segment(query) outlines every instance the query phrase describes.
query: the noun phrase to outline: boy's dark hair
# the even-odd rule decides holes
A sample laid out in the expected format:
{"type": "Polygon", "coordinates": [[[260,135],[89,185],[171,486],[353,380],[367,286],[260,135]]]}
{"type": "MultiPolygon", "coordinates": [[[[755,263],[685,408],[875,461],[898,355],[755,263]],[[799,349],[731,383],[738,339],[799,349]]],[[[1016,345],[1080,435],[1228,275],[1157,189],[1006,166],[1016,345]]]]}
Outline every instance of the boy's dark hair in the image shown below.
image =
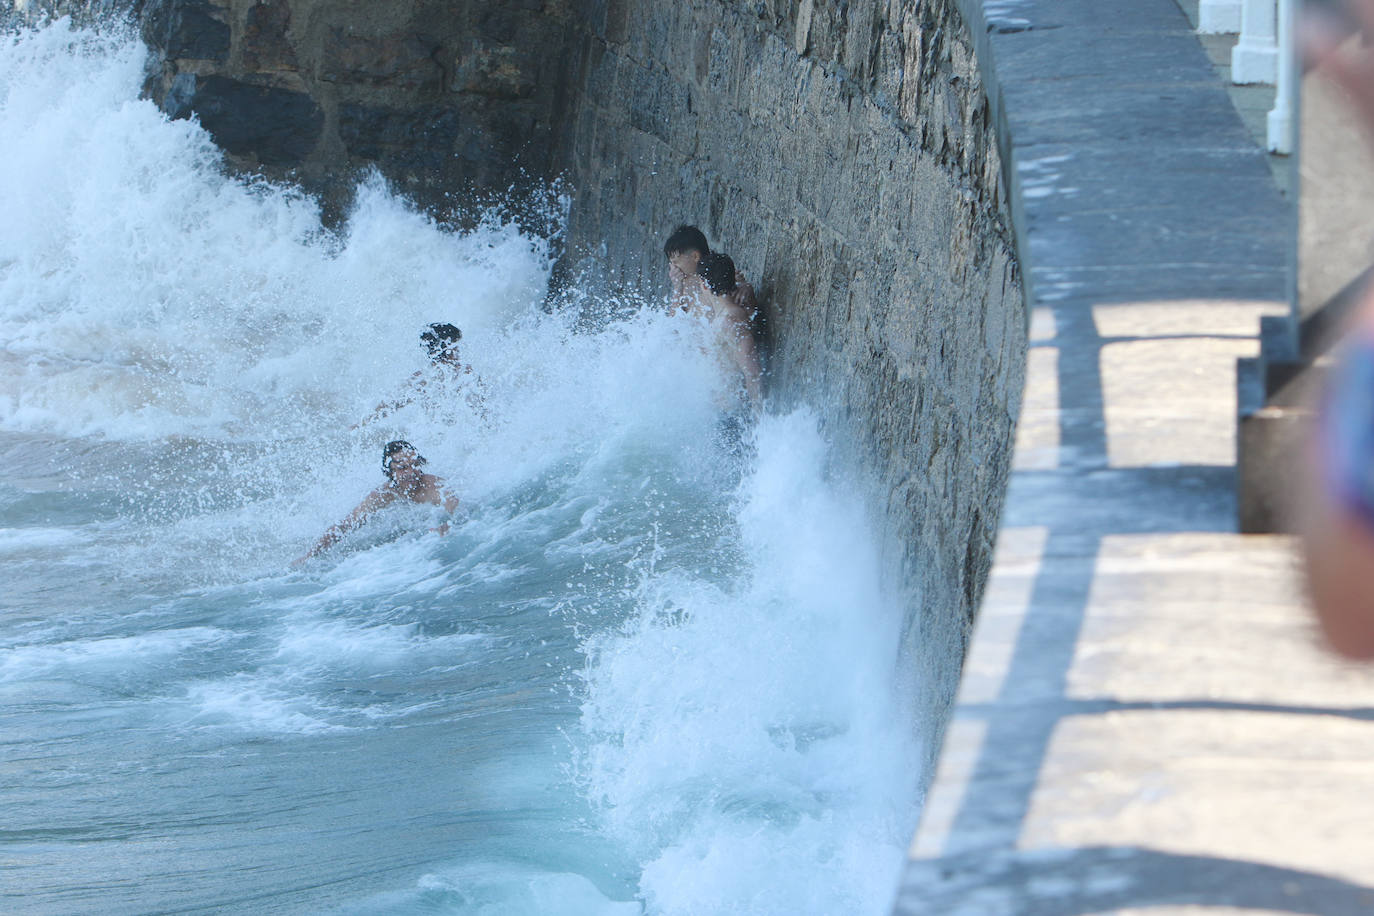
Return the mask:
{"type": "Polygon", "coordinates": [[[384,445],[382,468],[388,480],[393,480],[391,467],[393,456],[400,451],[408,450],[416,453],[416,464],[421,465],[428,463],[409,442],[404,440],[394,440],[384,445]]]}
{"type": "Polygon", "coordinates": [[[704,234],[695,226],[680,225],[670,234],[663,247],[665,257],[670,258],[675,254],[687,251],[696,251],[704,257],[712,252],[704,234]]]}
{"type": "Polygon", "coordinates": [[[433,323],[428,326],[428,330],[421,333],[420,338],[425,344],[432,358],[436,358],[443,352],[454,346],[462,337],[462,333],[456,326],[446,323],[433,323]]]}
{"type": "Polygon", "coordinates": [[[735,291],[736,287],[736,270],[733,260],[725,253],[710,253],[702,257],[697,267],[697,275],[701,277],[713,294],[723,296],[735,291]]]}

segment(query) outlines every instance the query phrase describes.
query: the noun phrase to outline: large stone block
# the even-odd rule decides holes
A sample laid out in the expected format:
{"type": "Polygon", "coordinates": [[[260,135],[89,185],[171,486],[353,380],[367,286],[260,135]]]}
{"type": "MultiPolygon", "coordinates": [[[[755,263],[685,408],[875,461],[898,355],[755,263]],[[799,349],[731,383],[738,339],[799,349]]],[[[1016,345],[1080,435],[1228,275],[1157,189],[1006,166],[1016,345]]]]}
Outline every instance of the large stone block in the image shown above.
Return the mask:
{"type": "Polygon", "coordinates": [[[443,71],[437,60],[442,48],[438,41],[417,34],[403,33],[380,36],[355,35],[345,29],[336,27],[330,30],[329,39],[323,43],[319,77],[323,81],[368,86],[379,86],[410,93],[442,89],[443,71]]]}
{"type": "Polygon", "coordinates": [[[350,156],[365,160],[392,162],[410,168],[442,169],[458,143],[461,121],[458,111],[437,105],[416,109],[399,109],[343,103],[339,106],[338,123],[339,136],[350,156]]]}
{"type": "Polygon", "coordinates": [[[187,59],[211,61],[225,61],[230,51],[231,31],[229,26],[224,20],[224,10],[204,0],[159,0],[145,8],[144,33],[149,43],[170,60],[187,59]]]}
{"type": "Polygon", "coordinates": [[[288,90],[252,85],[224,77],[194,78],[194,90],[177,96],[178,110],[169,111],[175,117],[196,116],[220,147],[237,156],[252,157],[265,166],[298,166],[313,151],[320,138],[324,120],[322,110],[308,95],[288,90]]]}
{"type": "Polygon", "coordinates": [[[523,99],[535,92],[537,75],[529,54],[514,47],[479,43],[472,43],[456,56],[454,62],[452,87],[454,91],[490,97],[494,99],[523,99]]]}
{"type": "Polygon", "coordinates": [[[287,0],[261,0],[249,7],[246,13],[242,42],[242,59],[244,68],[250,72],[295,71],[299,69],[295,48],[287,34],[291,21],[291,9],[287,0]]]}

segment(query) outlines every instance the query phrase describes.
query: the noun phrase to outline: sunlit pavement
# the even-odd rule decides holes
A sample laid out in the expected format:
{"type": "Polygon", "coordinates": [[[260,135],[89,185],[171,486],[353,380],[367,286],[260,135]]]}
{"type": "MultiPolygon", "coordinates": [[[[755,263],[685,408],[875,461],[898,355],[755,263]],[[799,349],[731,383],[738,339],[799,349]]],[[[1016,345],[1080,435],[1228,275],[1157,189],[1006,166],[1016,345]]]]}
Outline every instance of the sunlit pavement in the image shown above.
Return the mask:
{"type": "Polygon", "coordinates": [[[1032,324],[1027,386],[1002,534],[955,710],[905,874],[896,912],[905,914],[1374,913],[1374,873],[1367,836],[1374,818],[1374,670],[1341,663],[1322,650],[1306,610],[1289,538],[1235,534],[1235,359],[1256,354],[1260,315],[1283,313],[1293,229],[1262,153],[1252,143],[1174,0],[1011,0],[986,4],[988,51],[1010,144],[1032,324]]]}

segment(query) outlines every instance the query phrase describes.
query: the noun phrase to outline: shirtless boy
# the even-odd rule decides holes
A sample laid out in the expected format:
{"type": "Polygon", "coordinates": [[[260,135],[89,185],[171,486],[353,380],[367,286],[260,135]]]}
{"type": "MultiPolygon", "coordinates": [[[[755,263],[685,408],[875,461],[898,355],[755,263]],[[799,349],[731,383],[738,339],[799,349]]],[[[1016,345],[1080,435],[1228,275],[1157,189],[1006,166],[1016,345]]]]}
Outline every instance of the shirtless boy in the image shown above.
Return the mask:
{"type": "Polygon", "coordinates": [[[723,361],[737,371],[752,405],[756,410],[762,402],[761,371],[748,314],[738,303],[733,295],[738,289],[735,266],[729,256],[721,253],[709,253],[699,259],[696,270],[700,283],[697,298],[706,311],[718,339],[723,361]]]}
{"type": "Polygon", "coordinates": [[[683,225],[677,227],[670,235],[664,245],[664,254],[667,259],[670,286],[669,315],[674,314],[679,308],[690,312],[696,281],[697,267],[703,257],[711,252],[703,233],[695,227],[683,225]]]}
{"type": "Polygon", "coordinates": [[[421,370],[415,372],[407,384],[407,390],[396,400],[379,404],[370,416],[352,428],[365,425],[404,407],[420,397],[428,394],[429,383],[433,382],[440,386],[449,385],[448,391],[465,391],[465,400],[472,409],[485,419],[486,385],[474,372],[471,366],[462,362],[459,355],[459,343],[462,338],[462,331],[450,323],[433,323],[419,336],[426,347],[433,369],[429,372],[421,370]]]}
{"type": "MultiPolygon", "coordinates": [[[[671,291],[669,301],[669,315],[674,314],[679,309],[691,312],[695,278],[702,259],[713,254],[703,233],[696,227],[683,225],[676,228],[664,244],[664,253],[669,265],[669,278],[671,291]]],[[[740,308],[751,325],[759,319],[758,306],[753,287],[747,281],[741,272],[734,268],[734,284],[727,296],[733,304],[740,308]]]]}
{"type": "MultiPolygon", "coordinates": [[[[382,468],[388,479],[386,483],[372,491],[344,520],[329,528],[309,552],[295,561],[292,565],[297,565],[333,546],[346,534],[361,527],[376,512],[399,501],[440,506],[451,515],[460,502],[446,488],[442,478],[420,471],[426,460],[405,440],[395,440],[384,446],[382,468]]],[[[441,535],[447,533],[447,522],[436,529],[441,535]]]]}

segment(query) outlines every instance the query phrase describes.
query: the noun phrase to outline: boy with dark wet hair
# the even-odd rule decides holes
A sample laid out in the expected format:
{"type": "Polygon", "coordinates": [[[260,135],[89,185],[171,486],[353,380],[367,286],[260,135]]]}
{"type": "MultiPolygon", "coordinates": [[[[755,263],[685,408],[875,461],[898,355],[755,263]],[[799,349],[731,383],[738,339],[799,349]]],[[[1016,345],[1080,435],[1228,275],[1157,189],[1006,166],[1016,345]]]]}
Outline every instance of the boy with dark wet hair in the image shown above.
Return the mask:
{"type": "Polygon", "coordinates": [[[457,344],[462,338],[462,333],[460,329],[450,323],[432,323],[420,336],[428,351],[431,361],[438,362],[451,358],[456,360],[457,354],[457,344]]]}
{"type": "Polygon", "coordinates": [[[430,397],[429,382],[436,382],[441,390],[447,385],[452,393],[462,392],[467,405],[483,419],[487,419],[485,404],[487,391],[485,383],[473,371],[471,367],[460,360],[458,343],[462,340],[462,331],[450,323],[432,323],[420,334],[435,372],[416,371],[407,384],[407,390],[395,400],[379,404],[370,416],[351,427],[356,429],[404,407],[421,397],[430,397]]]}
{"type": "Polygon", "coordinates": [[[748,313],[738,305],[735,297],[739,290],[736,268],[731,258],[723,253],[709,253],[701,258],[696,269],[699,284],[698,301],[707,309],[707,316],[716,332],[721,360],[728,367],[737,372],[752,406],[757,409],[762,403],[761,370],[748,313]]]}
{"type": "Polygon", "coordinates": [[[678,225],[669,236],[664,245],[664,254],[670,261],[675,254],[695,252],[698,257],[711,253],[711,249],[703,233],[696,226],[678,225]]]}
{"type": "Polygon", "coordinates": [[[395,478],[392,467],[393,459],[397,454],[409,451],[415,453],[412,463],[418,467],[427,464],[427,459],[419,455],[411,444],[405,440],[394,440],[384,445],[382,461],[382,469],[388,480],[394,482],[395,478]]]}
{"type": "MultiPolygon", "coordinates": [[[[668,260],[671,291],[668,314],[673,314],[680,308],[685,311],[691,311],[693,278],[701,261],[714,254],[702,232],[695,226],[680,225],[670,235],[664,245],[665,256],[668,260]]],[[[751,328],[757,328],[762,320],[754,290],[740,271],[735,267],[733,284],[728,295],[734,304],[740,308],[748,318],[751,328]]]]}
{"type": "MultiPolygon", "coordinates": [[[[427,462],[410,443],[404,440],[393,440],[384,446],[381,465],[388,482],[375,489],[341,522],[330,527],[307,553],[292,563],[297,566],[331,547],[347,534],[360,527],[376,512],[399,501],[440,506],[450,515],[457,509],[459,501],[446,487],[445,482],[435,475],[423,473],[421,469],[427,462]]],[[[446,522],[432,530],[446,535],[448,527],[446,522]]]]}
{"type": "Polygon", "coordinates": [[[696,272],[710,292],[715,296],[727,297],[738,289],[738,279],[737,270],[731,258],[723,253],[709,253],[698,262],[696,272]]]}
{"type": "Polygon", "coordinates": [[[668,261],[670,287],[669,314],[673,314],[680,308],[688,311],[691,305],[692,287],[697,267],[703,257],[712,253],[703,233],[695,226],[679,225],[669,236],[663,247],[664,253],[668,261]]]}

